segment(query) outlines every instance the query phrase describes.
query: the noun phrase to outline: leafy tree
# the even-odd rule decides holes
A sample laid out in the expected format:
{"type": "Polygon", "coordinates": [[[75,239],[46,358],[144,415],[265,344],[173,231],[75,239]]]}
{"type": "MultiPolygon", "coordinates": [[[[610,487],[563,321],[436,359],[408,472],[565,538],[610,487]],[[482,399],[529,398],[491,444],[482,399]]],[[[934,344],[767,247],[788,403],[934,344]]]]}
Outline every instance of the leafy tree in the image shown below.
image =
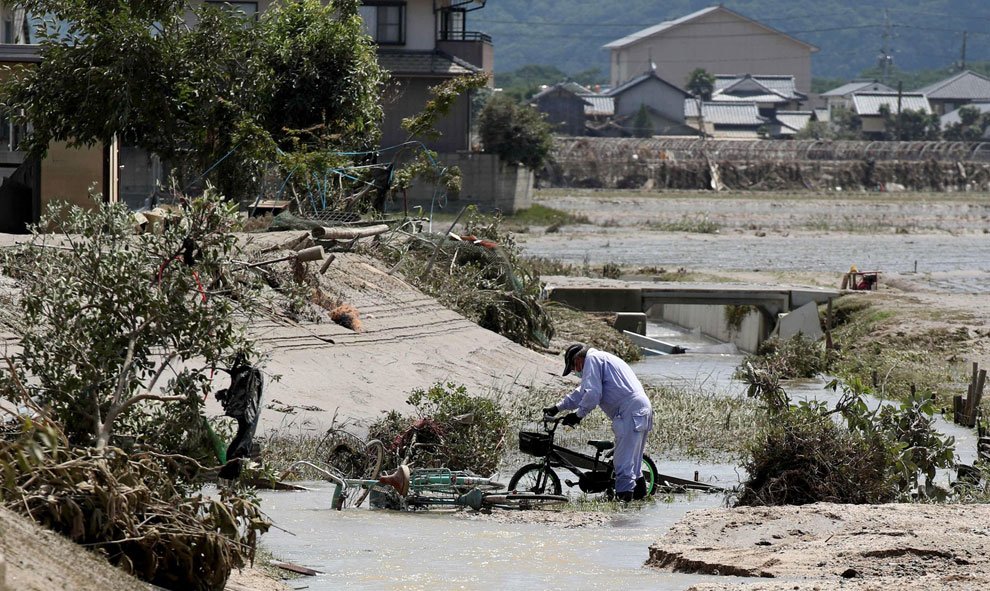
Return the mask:
{"type": "Polygon", "coordinates": [[[653,136],[653,128],[649,113],[644,103],[638,111],[633,121],[633,133],[635,137],[646,138],[653,136]]]}
{"type": "Polygon", "coordinates": [[[118,428],[133,436],[148,435],[167,417],[187,417],[181,428],[195,432],[204,395],[210,391],[213,368],[231,367],[238,356],[253,359],[257,355],[243,325],[253,309],[257,293],[232,264],[238,253],[232,232],[237,222],[236,208],[211,191],[187,203],[181,214],[158,231],[135,236],[133,217],[122,204],[109,205],[96,198],[94,209],[56,206],[43,218],[41,227],[66,236],[58,245],[35,227],[29,242],[0,254],[0,270],[20,281],[21,291],[16,307],[4,313],[6,323],[17,328],[21,351],[7,360],[12,371],[0,373],[0,396],[10,400],[31,399],[50,409],[72,444],[103,449],[112,444],[118,428]]]}
{"type": "Polygon", "coordinates": [[[955,141],[979,141],[988,127],[990,127],[990,113],[981,113],[977,108],[970,106],[966,106],[959,109],[960,122],[949,124],[943,131],[943,139],[955,141]]]}
{"type": "Polygon", "coordinates": [[[920,110],[907,109],[896,115],[892,113],[888,105],[880,105],[880,113],[884,123],[884,139],[889,140],[909,141],[926,140],[938,140],[939,136],[940,121],[938,115],[920,110]]]}
{"type": "Polygon", "coordinates": [[[702,68],[697,68],[690,73],[686,82],[686,90],[694,96],[706,100],[710,100],[715,88],[716,77],[702,68]]]}
{"type": "Polygon", "coordinates": [[[185,3],[177,0],[146,0],[130,3],[117,0],[24,0],[31,13],[50,15],[40,34],[41,62],[3,83],[1,90],[5,112],[32,126],[24,147],[40,157],[54,140],[84,147],[108,143],[115,137],[124,143],[147,149],[169,162],[184,185],[206,176],[231,198],[251,195],[263,171],[276,162],[278,152],[341,148],[352,150],[375,145],[382,113],[378,100],[384,76],[377,64],[374,45],[363,31],[356,0],[292,0],[274,4],[255,22],[234,11],[203,3],[194,8],[195,27],[185,25],[185,3]]]}
{"type": "Polygon", "coordinates": [[[484,108],[479,118],[479,133],[486,152],[497,154],[504,162],[521,164],[532,170],[539,170],[550,156],[553,144],[550,126],[539,112],[529,107],[517,105],[511,97],[495,94],[484,108]]]}

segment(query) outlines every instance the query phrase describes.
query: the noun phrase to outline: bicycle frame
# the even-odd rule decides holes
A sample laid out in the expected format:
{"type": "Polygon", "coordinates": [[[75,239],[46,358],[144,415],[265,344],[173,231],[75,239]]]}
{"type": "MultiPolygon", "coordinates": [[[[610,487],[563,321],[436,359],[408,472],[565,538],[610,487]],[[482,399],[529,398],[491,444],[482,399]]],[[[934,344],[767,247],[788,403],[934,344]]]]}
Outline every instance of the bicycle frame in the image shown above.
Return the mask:
{"type": "MultiPolygon", "coordinates": [[[[612,461],[602,458],[604,450],[598,451],[595,456],[557,445],[555,441],[556,433],[561,417],[544,419],[544,429],[550,437],[550,451],[542,458],[542,462],[546,468],[564,468],[580,479],[582,475],[588,472],[612,472],[613,468],[612,461]],[[552,428],[547,427],[552,423],[552,428]]],[[[540,486],[545,486],[547,482],[540,482],[540,486]]],[[[543,477],[548,478],[544,470],[543,477]]]]}

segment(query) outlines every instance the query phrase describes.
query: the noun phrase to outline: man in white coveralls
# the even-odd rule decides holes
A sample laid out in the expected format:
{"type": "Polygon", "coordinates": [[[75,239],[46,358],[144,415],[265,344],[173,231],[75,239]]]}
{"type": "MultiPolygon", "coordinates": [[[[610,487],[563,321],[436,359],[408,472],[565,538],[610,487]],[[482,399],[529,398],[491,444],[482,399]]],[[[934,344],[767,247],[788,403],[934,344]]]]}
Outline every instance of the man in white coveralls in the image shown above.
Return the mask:
{"type": "Polygon", "coordinates": [[[646,497],[646,483],[642,473],[642,461],[648,432],[653,428],[653,417],[652,406],[640,382],[628,364],[615,355],[577,343],[569,346],[565,352],[564,377],[572,372],[582,379],[580,385],[554,406],[543,409],[545,414],[552,416],[563,410],[576,410],[561,419],[561,424],[574,427],[598,405],[611,420],[615,441],[613,461],[615,474],[615,489],[618,500],[625,501],[646,497]]]}

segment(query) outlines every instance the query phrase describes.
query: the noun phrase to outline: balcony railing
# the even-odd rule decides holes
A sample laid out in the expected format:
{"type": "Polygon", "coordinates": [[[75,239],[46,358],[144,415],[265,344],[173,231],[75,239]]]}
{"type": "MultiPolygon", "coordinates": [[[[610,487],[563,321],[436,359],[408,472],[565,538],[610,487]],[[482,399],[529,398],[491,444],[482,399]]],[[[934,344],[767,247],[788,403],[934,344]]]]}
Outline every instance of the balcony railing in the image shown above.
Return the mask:
{"type": "Polygon", "coordinates": [[[486,33],[467,31],[439,31],[437,38],[438,41],[466,41],[491,43],[492,41],[491,36],[486,33]]]}

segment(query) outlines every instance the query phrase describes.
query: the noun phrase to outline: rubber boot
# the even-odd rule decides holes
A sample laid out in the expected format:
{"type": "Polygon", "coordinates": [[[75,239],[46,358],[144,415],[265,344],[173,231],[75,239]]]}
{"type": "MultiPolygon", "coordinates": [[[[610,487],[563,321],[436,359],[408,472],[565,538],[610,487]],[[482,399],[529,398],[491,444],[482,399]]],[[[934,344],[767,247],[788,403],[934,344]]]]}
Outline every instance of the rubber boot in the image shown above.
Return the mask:
{"type": "Polygon", "coordinates": [[[633,500],[633,491],[625,491],[623,492],[618,492],[616,495],[616,499],[621,502],[627,503],[633,500]]]}
{"type": "Polygon", "coordinates": [[[640,476],[636,481],[635,487],[633,491],[633,500],[639,500],[645,498],[647,495],[647,487],[645,477],[640,476]]]}

